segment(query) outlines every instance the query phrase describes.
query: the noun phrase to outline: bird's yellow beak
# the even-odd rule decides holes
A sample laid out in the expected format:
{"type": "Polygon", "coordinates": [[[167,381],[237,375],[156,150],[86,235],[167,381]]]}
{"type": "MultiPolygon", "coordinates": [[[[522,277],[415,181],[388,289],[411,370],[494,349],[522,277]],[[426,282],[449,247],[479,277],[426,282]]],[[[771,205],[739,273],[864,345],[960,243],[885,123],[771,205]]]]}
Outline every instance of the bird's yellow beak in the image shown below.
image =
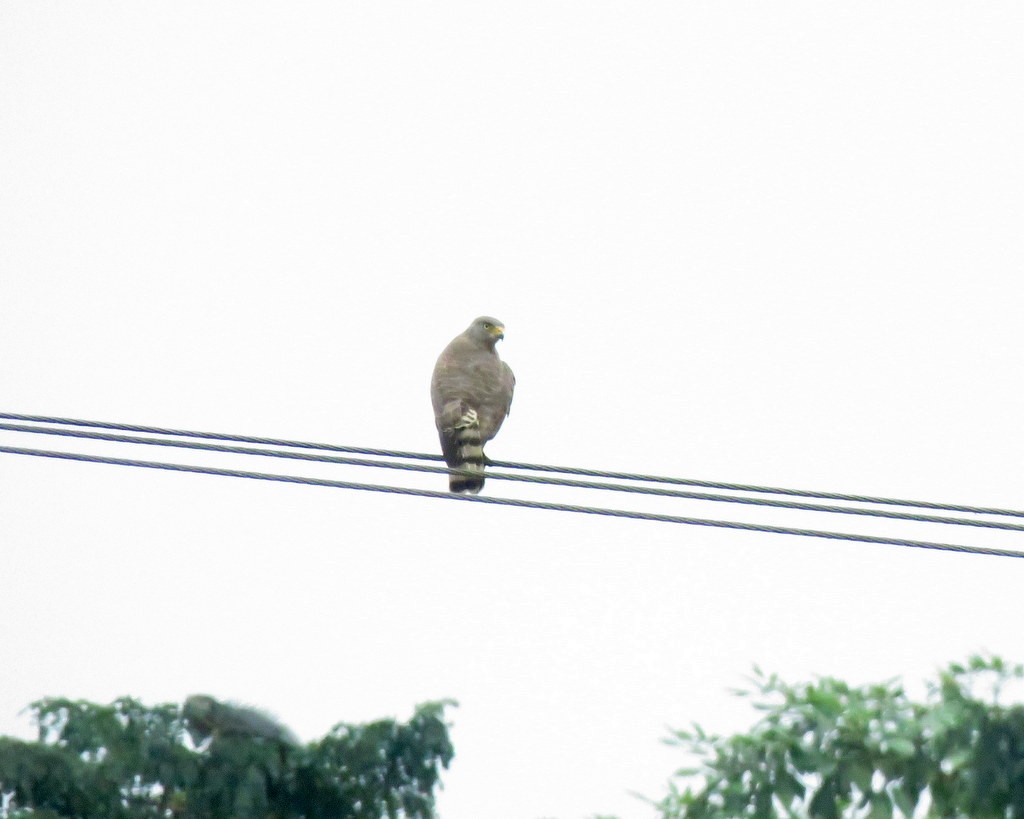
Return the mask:
{"type": "Polygon", "coordinates": [[[504,326],[496,325],[491,328],[490,333],[498,339],[503,339],[505,330],[504,326]]]}

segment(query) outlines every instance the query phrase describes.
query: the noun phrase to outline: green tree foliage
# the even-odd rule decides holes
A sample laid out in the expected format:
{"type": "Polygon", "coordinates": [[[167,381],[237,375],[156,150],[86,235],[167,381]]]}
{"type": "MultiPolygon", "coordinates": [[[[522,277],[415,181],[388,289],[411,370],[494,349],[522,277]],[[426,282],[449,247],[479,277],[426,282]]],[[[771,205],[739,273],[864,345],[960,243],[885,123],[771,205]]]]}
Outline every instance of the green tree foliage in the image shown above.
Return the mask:
{"type": "Polygon", "coordinates": [[[383,720],[364,725],[338,724],[321,739],[301,747],[289,731],[261,712],[199,696],[189,698],[183,707],[171,704],[148,707],[128,697],[106,705],[63,699],[44,699],[30,706],[39,728],[38,741],[29,742],[0,736],[0,818],[5,819],[150,819],[335,819],[340,816],[355,819],[427,819],[434,816],[434,790],[454,754],[443,713],[451,700],[420,705],[408,723],[383,720]]]}
{"type": "Polygon", "coordinates": [[[737,817],[810,817],[814,819],[915,817],[969,817],[975,819],[1024,817],[1024,706],[1000,704],[999,698],[1009,684],[1021,685],[1024,669],[995,658],[974,657],[966,664],[952,664],[929,686],[925,703],[912,701],[897,682],[856,688],[831,677],[792,686],[755,668],[754,690],[735,693],[756,698],[754,706],[765,714],[748,733],[726,737],[708,735],[699,728],[677,732],[669,742],[687,748],[700,759],[700,767],[677,772],[668,796],[657,805],[665,819],[723,819],[737,817]]]}

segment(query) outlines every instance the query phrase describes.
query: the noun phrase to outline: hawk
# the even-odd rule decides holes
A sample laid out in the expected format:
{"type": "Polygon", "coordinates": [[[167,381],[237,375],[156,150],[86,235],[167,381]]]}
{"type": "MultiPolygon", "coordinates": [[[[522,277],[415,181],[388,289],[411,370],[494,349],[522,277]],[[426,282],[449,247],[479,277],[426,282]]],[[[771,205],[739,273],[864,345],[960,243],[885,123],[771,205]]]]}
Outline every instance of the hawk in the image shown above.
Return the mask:
{"type": "Polygon", "coordinates": [[[181,712],[194,742],[200,743],[210,736],[240,737],[252,739],[275,740],[285,745],[298,745],[299,741],[291,731],[268,715],[255,708],[221,702],[207,695],[192,695],[187,698],[181,712]]]}
{"type": "Polygon", "coordinates": [[[465,331],[453,339],[440,355],[434,369],[431,384],[431,397],[443,455],[448,466],[470,474],[450,474],[449,479],[450,492],[477,494],[483,486],[485,457],[482,446],[495,436],[509,412],[516,380],[509,366],[499,359],[495,344],[504,337],[504,324],[495,318],[484,316],[475,319],[465,331]]]}

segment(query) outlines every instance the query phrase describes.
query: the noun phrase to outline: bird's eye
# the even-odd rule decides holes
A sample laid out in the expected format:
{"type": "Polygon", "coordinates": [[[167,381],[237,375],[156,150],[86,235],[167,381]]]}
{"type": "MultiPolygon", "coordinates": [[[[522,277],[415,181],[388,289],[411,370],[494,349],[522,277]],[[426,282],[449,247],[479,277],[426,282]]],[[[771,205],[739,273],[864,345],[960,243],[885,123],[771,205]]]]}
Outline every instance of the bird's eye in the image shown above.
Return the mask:
{"type": "Polygon", "coordinates": [[[488,322],[484,322],[484,325],[485,329],[492,329],[492,324],[488,322]]]}

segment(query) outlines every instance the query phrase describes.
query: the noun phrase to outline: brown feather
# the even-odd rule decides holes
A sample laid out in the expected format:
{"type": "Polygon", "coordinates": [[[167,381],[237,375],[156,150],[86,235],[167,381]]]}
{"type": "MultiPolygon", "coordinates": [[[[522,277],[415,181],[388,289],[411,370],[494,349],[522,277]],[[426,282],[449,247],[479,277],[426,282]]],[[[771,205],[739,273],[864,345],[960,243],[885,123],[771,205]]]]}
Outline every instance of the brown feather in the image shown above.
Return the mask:
{"type": "Polygon", "coordinates": [[[454,492],[479,492],[483,485],[483,446],[496,435],[510,409],[515,382],[511,369],[498,356],[495,345],[501,336],[496,328],[502,328],[501,322],[488,317],[479,317],[443,350],[436,363],[431,382],[431,397],[443,455],[449,468],[464,470],[472,475],[450,475],[450,489],[454,492]]]}

